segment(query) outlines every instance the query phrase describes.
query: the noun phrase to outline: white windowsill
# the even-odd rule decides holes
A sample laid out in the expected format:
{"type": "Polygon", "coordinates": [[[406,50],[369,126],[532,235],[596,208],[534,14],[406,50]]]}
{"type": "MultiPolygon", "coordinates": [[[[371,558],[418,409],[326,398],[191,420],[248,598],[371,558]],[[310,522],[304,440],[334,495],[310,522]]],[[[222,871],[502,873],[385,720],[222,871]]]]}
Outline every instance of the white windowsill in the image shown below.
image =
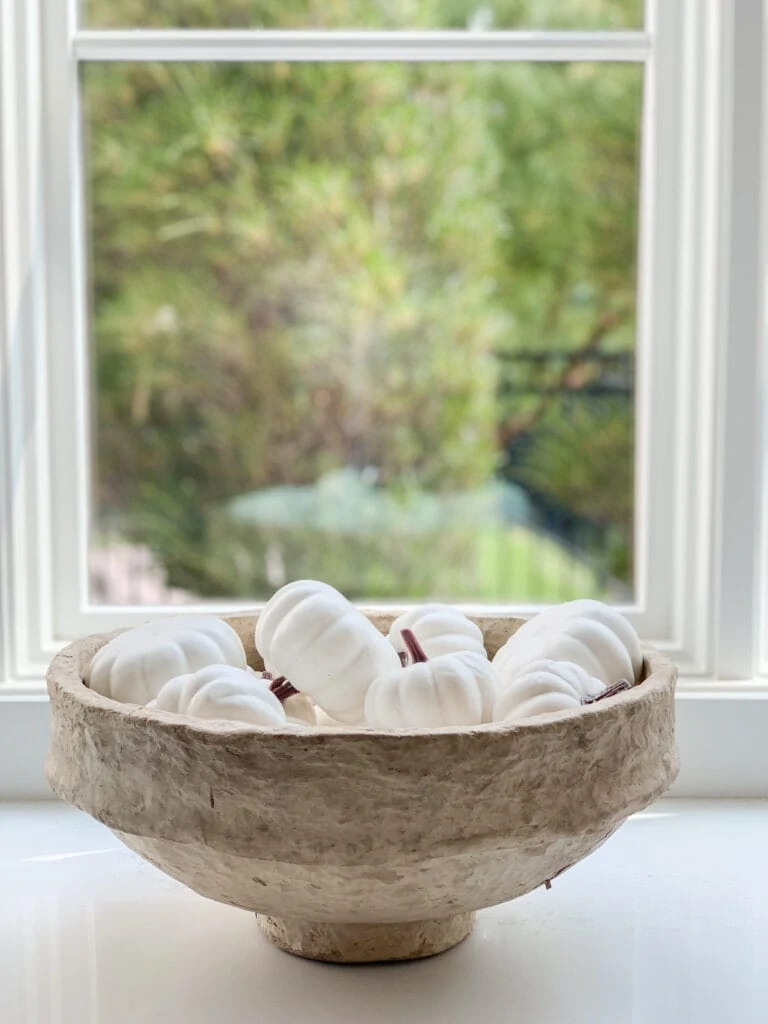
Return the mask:
{"type": "Polygon", "coordinates": [[[540,888],[520,899],[479,913],[474,933],[460,947],[439,957],[407,965],[340,968],[296,959],[271,947],[258,931],[252,914],[204,899],[170,879],[126,849],[104,826],[62,804],[0,805],[0,1019],[6,1024],[35,1021],[116,1024],[165,1021],[294,1024],[310,1020],[317,1024],[347,1020],[370,1024],[419,1021],[425,1024],[513,1024],[519,1022],[586,1024],[720,1024],[728,1020],[749,1024],[768,1021],[768,986],[764,966],[768,951],[768,877],[763,868],[768,829],[768,803],[753,801],[669,801],[634,816],[600,850],[554,881],[551,891],[540,888]]]}
{"type": "MultiPolygon", "coordinates": [[[[725,683],[699,681],[683,681],[677,696],[677,735],[681,758],[681,772],[671,794],[680,797],[745,798],[768,797],[768,695],[764,681],[734,683],[734,690],[727,689],[725,683]]],[[[17,693],[13,696],[0,696],[0,800],[29,800],[50,799],[51,792],[44,778],[44,764],[48,743],[49,712],[48,699],[38,688],[37,692],[17,693]]]]}

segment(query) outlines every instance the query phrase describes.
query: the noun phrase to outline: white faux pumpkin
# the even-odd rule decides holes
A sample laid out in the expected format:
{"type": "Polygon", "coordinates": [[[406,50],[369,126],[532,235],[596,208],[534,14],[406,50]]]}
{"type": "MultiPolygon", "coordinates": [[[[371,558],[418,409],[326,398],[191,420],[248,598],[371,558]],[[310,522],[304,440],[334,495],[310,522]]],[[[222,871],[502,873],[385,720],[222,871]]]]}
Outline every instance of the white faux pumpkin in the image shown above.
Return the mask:
{"type": "Polygon", "coordinates": [[[400,657],[403,664],[407,664],[407,651],[400,632],[406,628],[412,630],[428,658],[464,651],[473,651],[486,657],[483,635],[478,626],[463,614],[450,606],[438,603],[432,603],[411,609],[395,619],[390,628],[388,638],[400,657]]]}
{"type": "Polygon", "coordinates": [[[370,621],[335,589],[321,582],[308,580],[290,583],[276,592],[260,614],[256,627],[255,642],[267,669],[276,676],[284,676],[300,691],[309,695],[319,707],[336,720],[345,723],[361,723],[366,692],[373,679],[389,669],[401,667],[395,650],[370,621]]]}
{"type": "Polygon", "coordinates": [[[207,719],[224,719],[253,725],[278,727],[286,725],[286,713],[280,701],[263,681],[255,678],[250,672],[227,665],[212,665],[191,673],[179,676],[166,683],[159,692],[154,703],[157,709],[207,719]]]}
{"type": "Polygon", "coordinates": [[[368,691],[365,702],[365,717],[367,724],[379,728],[391,729],[406,728],[429,728],[451,726],[471,726],[490,721],[496,697],[495,673],[488,659],[476,651],[466,651],[441,655],[429,660],[412,631],[406,627],[402,632],[410,663],[404,667],[388,670],[375,679],[368,691]]]}
{"type": "Polygon", "coordinates": [[[496,702],[493,712],[493,721],[515,721],[553,712],[580,707],[585,699],[597,697],[606,690],[604,684],[599,680],[591,676],[580,665],[569,662],[542,660],[527,664],[501,693],[496,702]]]}
{"type": "Polygon", "coordinates": [[[215,664],[225,664],[242,669],[246,668],[246,655],[241,641],[234,629],[221,619],[207,615],[179,615],[146,623],[119,635],[97,651],[85,673],[85,682],[94,690],[117,701],[144,704],[154,698],[165,683],[175,677],[215,664]]]}
{"type": "Polygon", "coordinates": [[[633,627],[618,611],[598,601],[586,599],[564,604],[545,611],[524,623],[497,653],[493,660],[503,688],[516,678],[523,666],[542,659],[575,663],[608,687],[622,678],[634,682],[639,680],[642,664],[642,655],[639,639],[633,627]]]}

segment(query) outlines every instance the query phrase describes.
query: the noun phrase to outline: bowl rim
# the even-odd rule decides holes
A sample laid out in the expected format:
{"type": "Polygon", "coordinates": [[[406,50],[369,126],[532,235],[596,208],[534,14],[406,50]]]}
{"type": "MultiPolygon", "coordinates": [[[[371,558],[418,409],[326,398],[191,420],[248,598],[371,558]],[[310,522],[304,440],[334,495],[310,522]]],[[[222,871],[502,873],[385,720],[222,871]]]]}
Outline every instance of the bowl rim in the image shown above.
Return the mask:
{"type": "MultiPolygon", "coordinates": [[[[256,735],[275,737],[300,744],[331,737],[335,740],[354,742],[363,739],[423,738],[477,735],[482,736],[511,734],[526,730],[544,730],[572,721],[580,721],[589,716],[610,714],[622,706],[628,707],[657,695],[674,692],[678,674],[676,664],[650,645],[642,644],[643,662],[641,680],[629,689],[604,700],[572,709],[546,713],[529,719],[484,723],[477,725],[388,730],[367,726],[260,726],[223,719],[205,719],[116,700],[91,689],[83,679],[81,671],[83,654],[89,650],[91,658],[106,643],[133,627],[126,627],[105,633],[93,634],[77,639],[58,652],[51,662],[46,675],[48,691],[51,699],[64,693],[85,708],[133,720],[148,721],[161,728],[184,729],[190,732],[223,739],[256,735]]],[[[215,616],[229,623],[257,618],[258,612],[215,616]]],[[[495,621],[504,618],[511,622],[523,622],[522,618],[511,616],[493,616],[495,621]]]]}

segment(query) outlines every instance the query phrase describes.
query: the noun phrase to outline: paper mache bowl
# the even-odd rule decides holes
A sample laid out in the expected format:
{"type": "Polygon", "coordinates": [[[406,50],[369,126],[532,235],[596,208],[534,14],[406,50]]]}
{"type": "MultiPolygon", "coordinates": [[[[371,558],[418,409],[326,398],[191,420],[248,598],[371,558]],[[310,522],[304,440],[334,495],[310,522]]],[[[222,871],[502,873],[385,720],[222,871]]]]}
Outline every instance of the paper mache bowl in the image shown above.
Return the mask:
{"type": "MultiPolygon", "coordinates": [[[[594,851],[631,815],[664,794],[679,766],[674,736],[675,667],[658,653],[646,648],[642,683],[627,691],[585,707],[515,723],[395,732],[358,728],[267,729],[223,721],[209,721],[112,701],[84,685],[84,667],[113,633],[76,641],[56,656],[47,675],[53,721],[46,775],[57,794],[106,825],[133,851],[201,895],[257,913],[260,928],[282,949],[308,958],[347,963],[420,958],[444,951],[468,936],[477,910],[514,899],[546,883],[594,851]]],[[[523,620],[478,618],[491,656],[523,620]]],[[[226,618],[244,642],[249,665],[263,667],[253,643],[256,615],[226,618]]],[[[384,633],[394,616],[370,615],[384,633]]]]}

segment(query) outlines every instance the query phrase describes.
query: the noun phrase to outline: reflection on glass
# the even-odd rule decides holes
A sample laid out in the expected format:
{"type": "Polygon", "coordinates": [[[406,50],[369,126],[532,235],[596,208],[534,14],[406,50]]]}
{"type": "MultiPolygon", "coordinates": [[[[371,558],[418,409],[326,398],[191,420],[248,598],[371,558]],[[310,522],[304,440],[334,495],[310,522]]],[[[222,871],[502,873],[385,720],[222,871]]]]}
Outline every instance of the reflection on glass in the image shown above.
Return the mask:
{"type": "Polygon", "coordinates": [[[623,600],[632,592],[633,375],[638,134],[642,69],[633,65],[420,64],[330,65],[87,64],[83,70],[87,117],[94,364],[94,500],[90,562],[92,597],[100,602],[144,604],[235,597],[262,598],[290,578],[323,577],[353,598],[554,601],[588,594],[623,600]]]}
{"type": "Polygon", "coordinates": [[[643,22],[643,0],[81,0],[82,18],[87,27],[204,28],[340,29],[400,30],[407,29],[466,29],[481,30],[534,28],[597,30],[640,29],[643,22]]]}

